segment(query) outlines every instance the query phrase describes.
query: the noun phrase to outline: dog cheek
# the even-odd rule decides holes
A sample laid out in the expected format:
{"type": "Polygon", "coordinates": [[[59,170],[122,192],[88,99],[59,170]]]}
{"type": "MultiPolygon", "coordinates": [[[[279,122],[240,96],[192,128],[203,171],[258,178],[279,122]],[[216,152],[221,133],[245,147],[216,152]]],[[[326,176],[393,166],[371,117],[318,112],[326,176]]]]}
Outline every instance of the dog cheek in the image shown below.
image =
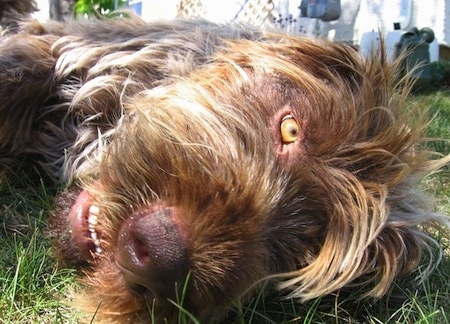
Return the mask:
{"type": "Polygon", "coordinates": [[[302,161],[302,159],[304,152],[301,141],[296,142],[288,144],[282,144],[281,148],[282,149],[276,152],[277,156],[277,160],[279,161],[281,165],[288,168],[298,164],[302,161]]]}

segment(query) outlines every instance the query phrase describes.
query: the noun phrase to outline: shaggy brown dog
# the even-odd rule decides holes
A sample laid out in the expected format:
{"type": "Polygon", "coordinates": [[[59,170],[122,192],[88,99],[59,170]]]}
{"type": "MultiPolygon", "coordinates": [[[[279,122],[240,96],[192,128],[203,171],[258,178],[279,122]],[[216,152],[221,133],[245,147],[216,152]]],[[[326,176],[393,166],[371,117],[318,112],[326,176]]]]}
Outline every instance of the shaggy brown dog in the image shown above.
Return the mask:
{"type": "Polygon", "coordinates": [[[10,168],[25,157],[43,166],[50,176],[66,185],[67,189],[59,198],[52,220],[56,249],[63,263],[86,267],[85,291],[75,302],[101,318],[120,322],[166,318],[176,322],[178,311],[172,301],[182,304],[183,308],[204,321],[222,317],[234,300],[247,298],[264,280],[273,280],[292,297],[308,299],[327,294],[349,285],[366,285],[368,296],[378,297],[388,292],[395,277],[415,269],[432,240],[422,229],[447,220],[431,211],[433,202],[417,188],[421,177],[441,167],[447,160],[433,160],[421,143],[424,128],[420,112],[404,107],[408,87],[403,87],[396,68],[383,58],[364,60],[352,47],[321,40],[262,33],[255,30],[195,21],[178,21],[148,24],[134,17],[65,24],[28,22],[15,34],[0,39],[0,163],[10,168]]]}

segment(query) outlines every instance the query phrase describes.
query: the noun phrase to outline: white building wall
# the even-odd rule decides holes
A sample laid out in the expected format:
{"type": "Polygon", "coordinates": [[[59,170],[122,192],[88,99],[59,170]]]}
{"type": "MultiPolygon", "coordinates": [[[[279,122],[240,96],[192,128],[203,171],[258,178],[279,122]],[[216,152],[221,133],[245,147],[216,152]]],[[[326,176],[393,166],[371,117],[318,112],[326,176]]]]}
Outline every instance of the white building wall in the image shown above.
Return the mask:
{"type": "Polygon", "coordinates": [[[401,30],[407,31],[413,27],[423,28],[424,27],[430,27],[435,31],[437,39],[443,43],[448,43],[449,39],[450,30],[445,30],[444,22],[450,18],[450,12],[446,5],[447,0],[341,0],[342,12],[342,16],[338,21],[326,23],[324,27],[324,33],[334,39],[352,41],[357,43],[363,34],[368,32],[381,30],[386,33],[394,30],[393,24],[397,22],[400,23],[401,30]],[[328,34],[332,30],[335,36],[328,34]]]}
{"type": "MultiPolygon", "coordinates": [[[[38,0],[36,1],[39,9],[39,11],[34,13],[33,16],[34,18],[39,20],[40,21],[47,21],[49,18],[49,1],[47,0],[38,0]]],[[[15,0],[17,1],[19,0],[15,0]]]]}
{"type": "Polygon", "coordinates": [[[449,5],[447,0],[422,0],[420,1],[415,1],[414,9],[413,14],[413,26],[417,26],[418,28],[429,27],[433,29],[435,33],[435,36],[439,42],[445,44],[450,45],[450,36],[448,26],[448,19],[450,19],[450,12],[448,7],[449,5]],[[447,27],[446,24],[446,19],[447,21],[447,27]]]}
{"type": "MultiPolygon", "coordinates": [[[[402,30],[409,30],[412,26],[420,28],[429,27],[433,29],[438,42],[442,44],[450,45],[450,0],[341,0],[342,11],[339,20],[326,23],[312,19],[301,18],[298,8],[301,0],[273,0],[270,5],[273,10],[272,13],[275,18],[281,16],[285,18],[289,15],[293,15],[296,23],[285,24],[283,28],[295,35],[318,35],[336,40],[358,43],[365,32],[381,30],[385,33],[392,31],[394,22],[400,22],[402,30]]],[[[202,17],[215,21],[230,22],[246,0],[228,0],[224,1],[210,0],[199,0],[198,3],[202,3],[202,9],[198,12],[202,17]]],[[[142,17],[147,20],[164,19],[170,19],[176,17],[178,0],[129,0],[136,2],[142,2],[142,17]]],[[[48,20],[48,0],[37,0],[40,11],[34,15],[38,20],[48,20]]]]}
{"type": "Polygon", "coordinates": [[[443,39],[443,43],[450,45],[450,4],[448,0],[443,0],[444,2],[444,11],[443,9],[444,15],[444,22],[443,39]]]}

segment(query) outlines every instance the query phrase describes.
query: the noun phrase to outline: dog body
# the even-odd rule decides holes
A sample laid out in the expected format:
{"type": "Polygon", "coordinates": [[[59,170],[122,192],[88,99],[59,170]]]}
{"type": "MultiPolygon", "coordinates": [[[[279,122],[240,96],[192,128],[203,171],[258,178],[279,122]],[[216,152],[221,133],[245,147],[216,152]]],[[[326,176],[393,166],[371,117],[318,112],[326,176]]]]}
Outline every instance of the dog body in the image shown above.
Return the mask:
{"type": "Polygon", "coordinates": [[[421,229],[447,220],[432,212],[432,201],[417,188],[421,177],[441,167],[447,160],[430,160],[431,154],[420,145],[424,127],[418,111],[405,109],[406,94],[395,63],[389,64],[383,57],[364,60],[352,47],[331,42],[263,32],[247,27],[217,25],[202,21],[174,21],[148,24],[135,17],[62,24],[27,22],[14,34],[2,37],[0,45],[0,163],[7,169],[24,159],[32,160],[67,188],[57,199],[51,218],[51,231],[61,263],[84,267],[86,290],[76,303],[105,319],[121,322],[150,319],[176,321],[178,311],[172,300],[201,320],[223,317],[233,301],[247,298],[266,278],[275,280],[294,297],[308,299],[327,294],[349,285],[367,285],[367,295],[378,297],[386,293],[397,276],[415,269],[431,240],[421,229]]]}

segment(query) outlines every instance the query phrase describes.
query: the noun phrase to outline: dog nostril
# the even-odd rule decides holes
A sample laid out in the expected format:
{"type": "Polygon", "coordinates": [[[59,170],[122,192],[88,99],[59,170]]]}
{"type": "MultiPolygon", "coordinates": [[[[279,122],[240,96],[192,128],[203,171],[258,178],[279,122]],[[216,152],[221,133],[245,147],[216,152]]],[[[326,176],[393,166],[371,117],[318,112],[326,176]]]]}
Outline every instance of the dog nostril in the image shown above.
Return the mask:
{"type": "Polygon", "coordinates": [[[126,282],[132,292],[142,294],[144,290],[149,290],[155,297],[175,298],[177,290],[183,287],[186,277],[189,271],[189,261],[186,246],[176,220],[176,208],[167,207],[140,211],[131,215],[125,222],[119,232],[116,256],[118,266],[121,271],[126,282]]]}
{"type": "Polygon", "coordinates": [[[133,242],[130,242],[132,249],[134,250],[136,259],[143,264],[148,263],[150,262],[150,258],[148,248],[149,248],[144,241],[143,241],[138,238],[133,242]]]}

